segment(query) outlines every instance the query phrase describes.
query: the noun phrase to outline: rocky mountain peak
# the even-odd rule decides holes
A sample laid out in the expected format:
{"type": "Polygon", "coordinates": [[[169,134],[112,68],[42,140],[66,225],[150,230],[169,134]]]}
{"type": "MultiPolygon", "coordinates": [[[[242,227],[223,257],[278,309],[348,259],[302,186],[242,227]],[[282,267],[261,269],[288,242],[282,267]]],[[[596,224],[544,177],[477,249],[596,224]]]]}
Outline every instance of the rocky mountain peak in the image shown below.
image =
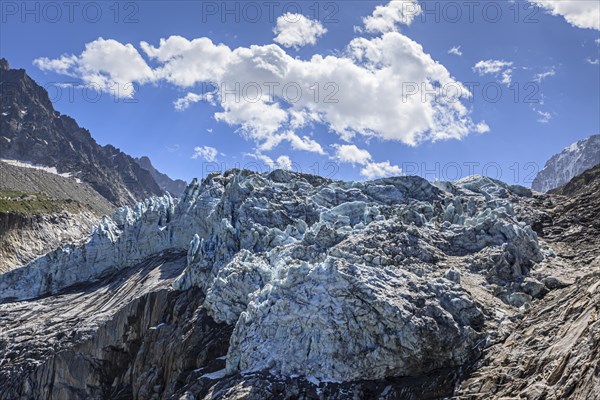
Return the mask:
{"type": "Polygon", "coordinates": [[[0,71],[0,82],[2,86],[2,108],[0,118],[0,159],[17,160],[47,167],[54,167],[60,174],[67,174],[88,183],[99,193],[115,205],[133,204],[139,200],[156,195],[162,195],[164,191],[154,178],[153,173],[163,182],[169,183],[173,181],[164,174],[158,175],[158,171],[142,168],[135,159],[111,145],[101,146],[94,140],[89,131],[79,126],[73,118],[61,114],[55,110],[46,90],[27,75],[24,69],[9,69],[6,61],[0,71]]]}
{"type": "Polygon", "coordinates": [[[532,184],[532,189],[542,193],[562,186],[578,175],[600,163],[600,134],[596,134],[572,144],[567,147],[557,154],[551,157],[546,163],[544,167],[536,176],[532,184]]]}
{"type": "Polygon", "coordinates": [[[161,189],[168,192],[174,196],[179,196],[183,192],[187,185],[185,181],[179,179],[175,180],[172,179],[167,175],[157,170],[153,165],[149,157],[143,155],[142,157],[134,159],[141,167],[149,172],[155,180],[161,189]]]}

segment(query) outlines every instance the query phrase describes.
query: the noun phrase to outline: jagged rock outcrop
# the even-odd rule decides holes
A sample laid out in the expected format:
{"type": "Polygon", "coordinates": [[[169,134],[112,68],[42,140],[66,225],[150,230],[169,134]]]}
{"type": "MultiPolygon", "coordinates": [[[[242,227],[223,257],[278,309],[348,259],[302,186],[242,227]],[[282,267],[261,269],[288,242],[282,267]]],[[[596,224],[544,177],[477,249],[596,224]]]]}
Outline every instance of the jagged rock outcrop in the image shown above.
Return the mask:
{"type": "Polygon", "coordinates": [[[56,168],[59,173],[69,173],[73,177],[88,183],[99,193],[116,206],[131,204],[153,195],[161,195],[163,192],[149,171],[143,168],[131,157],[111,145],[99,146],[87,130],[80,127],[74,119],[55,111],[46,90],[29,77],[23,69],[15,69],[1,68],[0,73],[0,85],[2,85],[2,108],[0,112],[0,159],[19,160],[39,165],[56,168]]]}
{"type": "MultiPolygon", "coordinates": [[[[598,373],[598,361],[600,357],[600,319],[599,315],[600,297],[600,274],[596,273],[581,278],[573,285],[553,292],[527,314],[513,332],[503,341],[487,349],[486,355],[470,378],[461,384],[460,398],[468,399],[499,398],[513,397],[517,394],[523,398],[542,399],[560,399],[595,400],[600,399],[600,377],[598,373]]],[[[596,264],[595,268],[600,271],[600,264],[596,264]]]]}
{"type": "Polygon", "coordinates": [[[200,376],[223,367],[224,363],[221,357],[226,351],[231,328],[214,322],[200,307],[203,297],[198,289],[181,292],[169,291],[169,286],[185,265],[185,258],[179,253],[166,253],[161,256],[152,257],[134,268],[94,283],[86,283],[57,296],[1,305],[0,320],[0,399],[13,400],[20,399],[75,398],[95,399],[166,398],[182,386],[187,375],[200,376]],[[202,365],[205,370],[192,372],[202,365]]]}
{"type": "Polygon", "coordinates": [[[542,246],[547,248],[548,258],[540,263],[532,276],[543,273],[546,278],[539,277],[545,285],[553,290],[532,306],[520,319],[509,334],[485,350],[483,357],[473,368],[472,374],[461,384],[456,394],[458,399],[475,399],[504,398],[517,396],[535,399],[600,399],[598,366],[600,359],[600,321],[599,316],[600,296],[600,222],[597,217],[600,213],[600,175],[597,166],[572,179],[568,184],[554,191],[560,195],[535,196],[534,206],[537,211],[533,225],[539,233],[542,246]]]}
{"type": "Polygon", "coordinates": [[[547,161],[544,167],[533,180],[532,188],[539,192],[546,192],[564,185],[577,176],[581,174],[586,170],[600,164],[600,134],[596,134],[572,144],[566,148],[560,153],[553,156],[547,161]]]}

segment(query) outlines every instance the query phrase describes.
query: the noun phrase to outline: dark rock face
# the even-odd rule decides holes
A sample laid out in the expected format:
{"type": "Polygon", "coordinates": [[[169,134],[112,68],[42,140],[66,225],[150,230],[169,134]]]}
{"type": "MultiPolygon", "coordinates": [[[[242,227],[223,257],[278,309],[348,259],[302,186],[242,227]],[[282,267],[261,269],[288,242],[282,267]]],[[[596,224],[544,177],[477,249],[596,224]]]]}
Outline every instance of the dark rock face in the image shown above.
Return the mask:
{"type": "Polygon", "coordinates": [[[554,271],[555,276],[546,278],[542,281],[551,292],[533,306],[523,317],[516,329],[503,341],[489,347],[468,378],[461,385],[457,398],[465,399],[521,397],[536,399],[575,399],[579,400],[600,399],[600,378],[598,367],[600,360],[600,253],[600,220],[600,181],[597,166],[576,177],[564,186],[554,191],[563,195],[544,195],[536,198],[542,240],[548,243],[555,254],[544,268],[554,271]]]}
{"type": "Polygon", "coordinates": [[[490,398],[494,399],[507,398],[555,399],[596,400],[600,398],[600,381],[598,368],[600,341],[598,334],[600,323],[598,312],[600,301],[600,273],[595,273],[582,278],[569,287],[552,292],[540,303],[533,307],[523,319],[518,328],[504,341],[489,348],[486,354],[470,377],[462,383],[459,398],[469,399],[490,398]]]}
{"type": "Polygon", "coordinates": [[[89,210],[82,209],[78,212],[66,211],[46,214],[24,215],[17,213],[8,213],[0,212],[0,274],[22,266],[42,255],[58,247],[63,244],[76,242],[88,236],[93,226],[99,221],[99,217],[89,210]]]}
{"type": "Polygon", "coordinates": [[[215,323],[200,306],[204,298],[197,288],[180,292],[167,289],[174,277],[183,270],[185,258],[178,254],[168,254],[145,261],[138,267],[99,282],[75,287],[59,296],[10,305],[11,312],[1,314],[2,326],[0,341],[0,399],[25,399],[78,398],[95,399],[166,398],[181,388],[190,374],[200,375],[222,368],[225,362],[219,357],[226,353],[230,329],[226,325],[215,323]],[[27,312],[32,310],[31,318],[26,323],[13,318],[27,312]]]}
{"type": "Polygon", "coordinates": [[[145,156],[134,159],[142,168],[150,172],[152,176],[162,190],[167,191],[173,196],[176,197],[180,196],[186,188],[187,184],[185,181],[179,179],[175,180],[171,179],[168,175],[162,173],[154,168],[149,158],[145,156]]]}
{"type": "Polygon", "coordinates": [[[5,71],[9,70],[10,67],[9,66],[8,62],[5,58],[1,58],[3,59],[0,59],[0,70],[5,71]]]}
{"type": "Polygon", "coordinates": [[[600,134],[597,134],[572,144],[566,148],[560,153],[553,156],[547,161],[544,167],[536,176],[532,184],[532,189],[541,192],[545,192],[563,186],[573,178],[581,174],[586,170],[600,163],[600,134]]]}
{"type": "Polygon", "coordinates": [[[30,78],[23,69],[8,69],[7,62],[0,71],[0,82],[2,106],[0,120],[0,159],[15,159],[46,166],[56,167],[59,173],[71,173],[73,177],[88,183],[99,193],[115,205],[119,206],[133,203],[149,196],[163,194],[150,172],[143,168],[132,158],[111,145],[99,146],[87,130],[79,127],[75,120],[54,110],[47,91],[30,78]]]}

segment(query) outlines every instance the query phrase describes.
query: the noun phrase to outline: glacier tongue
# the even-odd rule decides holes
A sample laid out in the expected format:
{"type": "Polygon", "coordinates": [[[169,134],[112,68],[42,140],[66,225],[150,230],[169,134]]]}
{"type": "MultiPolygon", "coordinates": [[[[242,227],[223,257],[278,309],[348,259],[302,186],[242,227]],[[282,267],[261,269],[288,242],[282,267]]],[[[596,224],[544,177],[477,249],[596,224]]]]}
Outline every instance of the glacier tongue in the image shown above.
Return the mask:
{"type": "Polygon", "coordinates": [[[111,219],[104,219],[86,245],[63,247],[19,269],[0,276],[0,297],[23,299],[54,293],[82,281],[92,280],[133,265],[150,256],[165,251],[187,252],[187,267],[172,286],[181,291],[198,285],[206,295],[204,306],[216,321],[236,325],[227,358],[227,372],[265,370],[278,374],[311,376],[321,380],[346,381],[425,373],[433,369],[461,365],[479,355],[484,334],[482,307],[461,284],[461,273],[472,272],[497,289],[498,296],[507,303],[525,289],[520,288],[534,263],[543,260],[534,231],[519,218],[523,211],[512,203],[527,205],[527,190],[478,176],[452,183],[443,182],[432,184],[418,177],[388,178],[370,182],[342,182],[280,170],[267,174],[236,170],[192,182],[178,201],[168,196],[150,199],[131,208],[119,209],[111,219]]]}

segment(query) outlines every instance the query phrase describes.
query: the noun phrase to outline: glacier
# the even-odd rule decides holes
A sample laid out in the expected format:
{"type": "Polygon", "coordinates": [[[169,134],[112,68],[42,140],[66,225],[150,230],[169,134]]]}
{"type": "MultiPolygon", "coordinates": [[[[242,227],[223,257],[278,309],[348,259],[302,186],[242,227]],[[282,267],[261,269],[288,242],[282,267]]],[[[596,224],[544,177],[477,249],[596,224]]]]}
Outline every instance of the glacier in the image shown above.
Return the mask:
{"type": "Polygon", "coordinates": [[[226,361],[226,373],[264,371],[283,376],[301,375],[323,381],[348,381],[423,374],[435,369],[463,365],[479,356],[489,336],[484,327],[484,308],[474,287],[484,288],[506,307],[524,307],[543,291],[543,285],[529,273],[545,256],[529,223],[531,191],[477,175],[454,182],[430,182],[417,177],[395,177],[366,182],[345,182],[281,170],[263,174],[244,170],[232,170],[223,174],[213,173],[200,182],[195,179],[178,200],[167,194],[116,211],[112,218],[104,218],[84,245],[66,245],[16,270],[0,276],[0,299],[5,301],[29,299],[57,293],[79,283],[96,280],[139,263],[161,252],[179,252],[186,261],[186,268],[173,284],[173,291],[199,287],[206,296],[203,305],[214,320],[234,326],[226,361]]]}

